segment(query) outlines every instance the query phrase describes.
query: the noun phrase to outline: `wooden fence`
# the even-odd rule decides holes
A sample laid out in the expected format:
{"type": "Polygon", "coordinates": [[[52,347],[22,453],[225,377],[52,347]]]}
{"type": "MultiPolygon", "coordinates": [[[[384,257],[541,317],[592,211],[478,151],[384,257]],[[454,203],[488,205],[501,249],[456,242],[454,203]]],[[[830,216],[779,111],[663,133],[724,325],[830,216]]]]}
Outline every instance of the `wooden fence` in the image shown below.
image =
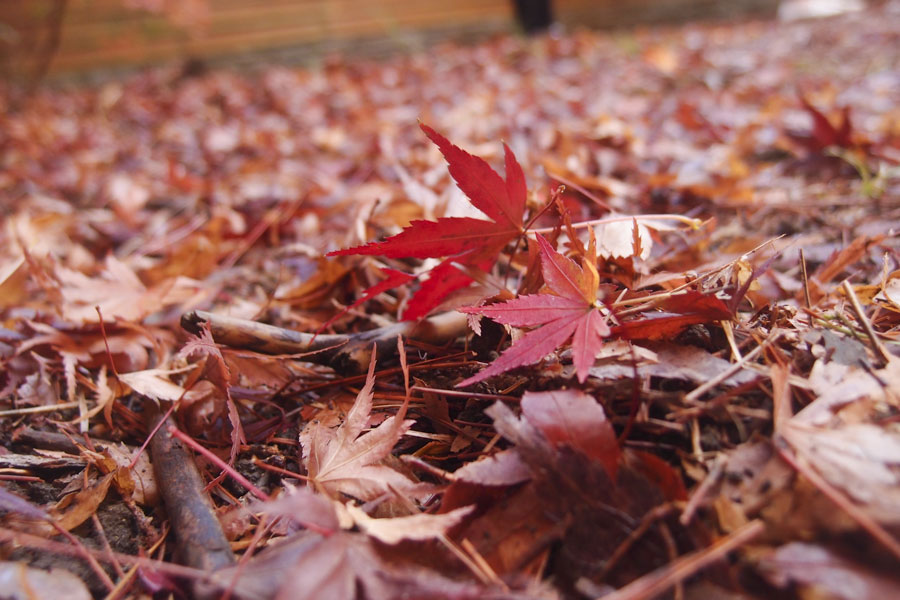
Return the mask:
{"type": "MultiPolygon", "coordinates": [[[[316,55],[332,50],[344,50],[368,41],[371,52],[388,52],[444,37],[515,30],[513,0],[183,0],[185,7],[192,3],[208,7],[207,16],[179,23],[179,15],[163,15],[129,7],[129,0],[0,0],[0,47],[6,75],[16,77],[45,71],[55,74],[136,66],[190,58],[214,60],[254,53],[293,51],[293,56],[316,55]]],[[[778,0],[553,0],[555,14],[563,23],[607,26],[756,10],[765,5],[774,6],[778,0]]]]}

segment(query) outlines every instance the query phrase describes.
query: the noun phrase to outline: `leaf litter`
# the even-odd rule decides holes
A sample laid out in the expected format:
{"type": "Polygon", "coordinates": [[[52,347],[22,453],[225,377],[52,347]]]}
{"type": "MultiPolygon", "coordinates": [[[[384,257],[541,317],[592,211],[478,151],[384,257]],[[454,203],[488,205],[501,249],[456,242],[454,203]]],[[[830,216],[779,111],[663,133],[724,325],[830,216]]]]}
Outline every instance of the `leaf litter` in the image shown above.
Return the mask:
{"type": "Polygon", "coordinates": [[[895,1],[825,20],[685,26],[608,34],[576,32],[531,39],[504,37],[470,46],[445,45],[378,63],[335,58],[310,71],[270,67],[250,76],[219,70],[188,78],[162,68],[94,87],[37,89],[29,98],[3,86],[2,248],[0,252],[0,495],[3,572],[17,593],[48,596],[58,584],[82,591],[58,570],[65,567],[94,597],[162,592],[243,598],[554,598],[692,596],[883,598],[898,595],[898,388],[897,229],[900,225],[900,25],[895,1]],[[201,516],[194,528],[174,528],[189,508],[201,516]],[[166,469],[177,454],[193,486],[166,469]]]}

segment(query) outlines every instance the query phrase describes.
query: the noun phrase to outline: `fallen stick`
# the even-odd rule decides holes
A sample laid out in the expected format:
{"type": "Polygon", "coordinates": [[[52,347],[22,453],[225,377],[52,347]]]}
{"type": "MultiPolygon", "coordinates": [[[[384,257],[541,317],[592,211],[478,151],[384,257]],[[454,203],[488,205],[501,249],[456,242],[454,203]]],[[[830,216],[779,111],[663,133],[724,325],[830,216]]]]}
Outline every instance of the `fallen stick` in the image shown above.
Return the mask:
{"type": "Polygon", "coordinates": [[[213,338],[218,343],[235,348],[246,349],[268,354],[310,354],[303,358],[310,362],[329,365],[340,373],[364,373],[371,358],[372,345],[376,345],[378,357],[383,358],[393,355],[396,351],[397,336],[429,344],[440,345],[466,333],[466,315],[455,312],[442,313],[420,321],[404,321],[393,325],[351,334],[328,334],[314,335],[248,320],[225,316],[203,311],[192,311],[182,316],[181,325],[185,330],[198,334],[207,323],[213,338]]]}
{"type": "Polygon", "coordinates": [[[658,596],[674,585],[691,577],[712,564],[725,558],[727,554],[761,534],[766,528],[761,520],[754,520],[742,526],[726,536],[718,540],[710,546],[683,556],[661,567],[602,597],[603,600],[648,600],[658,596]]]}
{"type": "MultiPolygon", "coordinates": [[[[181,442],[170,433],[168,426],[174,424],[168,419],[159,427],[166,415],[152,402],[146,402],[148,431],[158,428],[150,443],[150,453],[160,491],[177,545],[179,560],[184,565],[209,573],[235,563],[235,558],[205,489],[205,485],[191,456],[181,442]]],[[[218,596],[208,583],[199,580],[194,582],[194,598],[212,598],[218,596]]]]}

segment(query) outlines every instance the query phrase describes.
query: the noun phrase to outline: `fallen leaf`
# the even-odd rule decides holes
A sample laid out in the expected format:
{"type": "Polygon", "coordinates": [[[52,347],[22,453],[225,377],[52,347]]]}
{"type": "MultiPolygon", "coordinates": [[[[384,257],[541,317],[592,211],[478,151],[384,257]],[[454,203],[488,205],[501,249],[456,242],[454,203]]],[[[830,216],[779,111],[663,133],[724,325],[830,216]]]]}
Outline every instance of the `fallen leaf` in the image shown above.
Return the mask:
{"type": "Polygon", "coordinates": [[[490,486],[505,486],[512,485],[526,481],[532,477],[531,472],[518,453],[511,451],[502,451],[497,453],[466,464],[454,472],[454,479],[464,482],[490,486]]]}
{"type": "Polygon", "coordinates": [[[626,220],[616,221],[595,226],[594,230],[597,242],[597,254],[602,257],[625,258],[634,256],[643,260],[649,258],[653,242],[648,226],[635,220],[631,221],[626,220]]]}
{"type": "Polygon", "coordinates": [[[370,517],[359,507],[348,504],[344,507],[361,531],[384,543],[393,545],[405,540],[423,541],[437,538],[446,534],[448,530],[457,525],[475,508],[471,506],[458,508],[442,514],[417,514],[405,517],[383,518],[377,519],[370,517]]]}
{"type": "Polygon", "coordinates": [[[93,597],[83,582],[69,570],[62,568],[56,568],[49,570],[30,568],[19,562],[0,561],[0,587],[3,591],[3,599],[8,600],[48,600],[56,598],[65,598],[71,600],[89,600],[93,597]]]}
{"type": "Polygon", "coordinates": [[[170,381],[168,376],[186,371],[183,369],[174,370],[158,369],[148,369],[129,373],[119,374],[118,379],[132,388],[135,392],[155,400],[161,400],[176,401],[184,395],[186,390],[182,387],[170,381]]]}
{"type": "Polygon", "coordinates": [[[781,431],[785,438],[829,483],[842,490],[861,505],[870,514],[879,521],[893,525],[900,524],[900,438],[900,433],[872,424],[858,423],[829,428],[812,427],[791,419],[781,431]]]}
{"type": "Polygon", "coordinates": [[[611,480],[615,479],[620,453],[616,435],[601,405],[593,398],[587,394],[578,390],[557,390],[545,392],[526,392],[523,396],[521,402],[523,416],[534,426],[554,445],[566,445],[603,465],[611,480]]]}
{"type": "Polygon", "coordinates": [[[780,589],[795,585],[800,587],[799,593],[804,597],[818,597],[847,600],[867,599],[872,600],[885,600],[900,597],[900,580],[874,570],[847,557],[841,555],[822,545],[799,542],[792,542],[779,548],[760,560],[760,566],[765,577],[780,589]]]}
{"type": "Polygon", "coordinates": [[[328,532],[336,532],[342,527],[335,509],[335,502],[307,487],[288,487],[287,491],[275,499],[255,504],[253,509],[274,517],[282,517],[311,529],[328,532]]]}
{"type": "Polygon", "coordinates": [[[106,475],[96,482],[77,493],[71,498],[63,498],[67,508],[59,508],[55,507],[49,511],[59,527],[70,530],[81,524],[92,516],[105,498],[115,475],[115,471],[106,475]]]}
{"type": "Polygon", "coordinates": [[[583,383],[610,329],[596,299],[597,274],[592,265],[580,267],[572,260],[555,251],[543,237],[538,235],[537,240],[540,247],[544,279],[550,293],[528,295],[495,305],[460,308],[461,313],[485,315],[499,323],[521,327],[541,326],[519,339],[486,368],[476,375],[459,383],[456,387],[465,387],[511,369],[538,361],[572,338],[573,359],[579,381],[583,383]]]}
{"type": "Polygon", "coordinates": [[[367,536],[341,531],[325,537],[309,532],[301,532],[280,543],[269,547],[241,565],[218,570],[211,577],[212,581],[242,600],[318,600],[323,598],[385,600],[397,598],[427,598],[437,600],[453,600],[510,599],[522,596],[505,591],[445,577],[431,569],[425,571],[411,560],[383,559],[367,536]]]}
{"type": "Polygon", "coordinates": [[[303,448],[303,460],[312,484],[332,495],[342,493],[364,501],[371,500],[390,489],[407,490],[415,483],[399,472],[381,463],[389,454],[402,435],[408,431],[414,421],[404,419],[407,403],[403,405],[396,415],[389,417],[370,431],[363,433],[371,417],[374,379],[375,355],[374,351],[364,387],[360,391],[344,422],[338,428],[331,428],[316,422],[311,423],[300,433],[300,442],[303,448]]]}
{"type": "MultiPolygon", "coordinates": [[[[640,377],[655,377],[667,380],[673,379],[690,381],[698,383],[713,379],[732,367],[732,363],[716,356],[701,348],[695,346],[674,344],[663,342],[659,345],[650,345],[650,357],[646,356],[648,348],[638,349],[644,351],[643,359],[636,368],[640,377]]],[[[635,368],[630,364],[609,363],[596,366],[590,370],[591,376],[600,379],[610,379],[634,376],[635,368]]],[[[754,380],[759,376],[750,370],[742,370],[723,381],[723,385],[734,386],[754,380]]],[[[630,362],[630,353],[626,353],[620,358],[630,362]]]]}
{"type": "MultiPolygon", "coordinates": [[[[430,221],[421,220],[413,221],[402,232],[383,241],[332,252],[327,256],[360,255],[372,255],[390,258],[435,258],[452,256],[454,261],[488,270],[505,245],[523,233],[523,219],[526,197],[526,187],[523,171],[509,148],[505,147],[506,180],[502,178],[483,159],[474,156],[454,145],[424,123],[420,128],[438,146],[448,163],[450,173],[474,206],[485,214],[490,220],[461,217],[448,217],[430,221]]],[[[425,314],[452,291],[470,283],[470,279],[446,261],[441,266],[444,275],[429,277],[414,295],[405,318],[416,318],[425,314]],[[447,277],[451,277],[452,283],[448,284],[447,277]]],[[[390,280],[394,287],[406,282],[398,277],[390,280]]],[[[379,292],[388,289],[383,283],[377,284],[379,292]]]]}
{"type": "Polygon", "coordinates": [[[624,322],[611,328],[611,335],[633,340],[659,340],[672,338],[691,325],[721,320],[730,320],[733,316],[727,305],[720,299],[713,295],[695,291],[690,291],[685,293],[674,294],[658,304],[658,308],[666,312],[645,313],[639,318],[624,322]]]}

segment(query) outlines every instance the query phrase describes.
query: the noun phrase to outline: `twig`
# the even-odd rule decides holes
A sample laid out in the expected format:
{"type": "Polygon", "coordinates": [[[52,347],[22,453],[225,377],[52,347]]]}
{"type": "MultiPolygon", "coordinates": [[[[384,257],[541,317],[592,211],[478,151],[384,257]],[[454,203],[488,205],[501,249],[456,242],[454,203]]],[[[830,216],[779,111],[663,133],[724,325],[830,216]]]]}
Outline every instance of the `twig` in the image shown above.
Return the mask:
{"type": "Polygon", "coordinates": [[[762,521],[754,520],[736,530],[731,534],[719,540],[709,547],[686,555],[644,576],[609,594],[602,597],[603,600],[650,600],[678,583],[683,581],[722,558],[728,553],[746,543],[762,533],[766,527],[762,521]]]}
{"type": "Polygon", "coordinates": [[[679,518],[679,522],[683,525],[688,525],[692,519],[694,514],[713,487],[719,480],[724,472],[728,459],[726,454],[722,453],[717,455],[710,470],[707,475],[697,487],[685,506],[679,518]]]}
{"type": "Polygon", "coordinates": [[[574,189],[592,201],[600,207],[608,211],[612,211],[613,209],[609,204],[592,193],[582,186],[569,179],[562,176],[555,172],[547,170],[547,172],[551,179],[558,181],[563,184],[574,189]]]}
{"type": "Polygon", "coordinates": [[[29,88],[32,93],[47,73],[53,60],[57,53],[62,36],[63,25],[68,4],[68,0],[55,0],[47,14],[46,20],[49,26],[48,31],[43,47],[39,49],[38,55],[35,60],[34,70],[30,75],[29,88]]]}
{"type": "MultiPolygon", "coordinates": [[[[13,431],[12,442],[18,444],[24,444],[31,448],[36,448],[62,451],[71,454],[79,454],[80,450],[74,441],[68,436],[64,434],[37,430],[29,428],[13,431]]],[[[92,440],[99,452],[102,451],[109,442],[102,440],[92,440]]]]}
{"type": "Polygon", "coordinates": [[[670,503],[666,503],[655,507],[649,511],[644,515],[640,524],[630,532],[627,538],[621,542],[605,562],[597,578],[601,580],[605,579],[612,570],[634,545],[650,528],[654,523],[661,519],[666,517],[673,512],[674,506],[670,503]]]}
{"type": "Polygon", "coordinates": [[[265,501],[269,500],[269,496],[258,488],[232,467],[208,450],[204,448],[178,429],[173,425],[168,425],[168,433],[177,438],[183,443],[187,445],[218,467],[224,470],[229,476],[259,499],[265,501]]]}
{"type": "Polygon", "coordinates": [[[102,568],[97,559],[81,541],[71,533],[55,521],[51,520],[50,523],[57,533],[67,539],[76,551],[76,555],[83,559],[88,563],[92,570],[108,590],[114,589],[115,585],[106,572],[102,568]]]}
{"type": "MultiPolygon", "coordinates": [[[[161,427],[150,443],[150,451],[155,473],[180,553],[181,560],[188,566],[206,571],[211,571],[233,564],[234,557],[208,496],[204,491],[204,484],[193,460],[181,442],[170,433],[170,421],[161,427]]],[[[154,429],[164,418],[155,403],[147,402],[144,407],[148,412],[148,429],[154,429]]],[[[195,595],[205,595],[203,590],[195,590],[195,595]]]]}
{"type": "Polygon", "coordinates": [[[242,319],[200,311],[185,313],[181,320],[182,328],[198,334],[204,323],[208,322],[214,341],[236,348],[245,348],[269,354],[290,354],[305,353],[304,360],[331,366],[338,372],[363,373],[369,364],[373,342],[376,347],[379,359],[396,354],[396,340],[399,336],[427,343],[444,343],[466,333],[466,315],[454,312],[443,313],[420,321],[405,321],[389,326],[352,334],[334,335],[315,335],[242,319]]]}
{"type": "MultiPolygon", "coordinates": [[[[82,551],[98,560],[106,561],[110,559],[106,552],[82,546],[81,548],[63,542],[51,540],[35,535],[0,527],[0,541],[42,550],[62,555],[83,557],[82,551]]],[[[208,579],[209,573],[198,569],[148,558],[113,552],[111,556],[123,564],[136,565],[151,570],[157,570],[178,577],[192,578],[196,580],[208,579]]]]}
{"type": "Polygon", "coordinates": [[[735,363],[728,369],[693,390],[684,397],[684,402],[688,404],[696,403],[702,395],[716,386],[725,381],[740,371],[769,345],[778,339],[781,335],[781,331],[773,331],[773,334],[758,346],[735,363]]]}
{"type": "Polygon", "coordinates": [[[804,250],[801,248],[799,251],[801,272],[805,303],[807,309],[811,309],[812,307],[811,297],[809,289],[809,282],[806,259],[805,258],[804,250]]]}
{"type": "Polygon", "coordinates": [[[28,414],[51,412],[58,410],[73,408],[78,406],[78,401],[73,401],[71,402],[67,402],[43,406],[30,407],[0,411],[0,417],[14,416],[28,414]]]}
{"type": "Polygon", "coordinates": [[[497,394],[479,393],[426,387],[417,385],[411,387],[411,390],[426,393],[433,393],[447,396],[493,400],[499,400],[511,402],[520,402],[520,397],[497,394]]]}
{"type": "Polygon", "coordinates": [[[869,338],[872,346],[874,350],[885,364],[891,361],[891,357],[874,330],[870,321],[867,317],[853,289],[848,280],[844,280],[842,284],[845,293],[850,301],[853,310],[856,316],[869,338]]]}
{"type": "MultiPolygon", "coordinates": [[[[639,222],[652,221],[677,221],[686,225],[693,229],[697,229],[703,224],[701,220],[674,214],[646,214],[642,215],[627,215],[612,217],[608,217],[575,223],[571,226],[575,229],[581,229],[594,226],[626,221],[638,220],[639,222]]],[[[547,227],[545,228],[533,229],[528,233],[537,234],[543,234],[552,233],[555,227],[547,227]]]]}

